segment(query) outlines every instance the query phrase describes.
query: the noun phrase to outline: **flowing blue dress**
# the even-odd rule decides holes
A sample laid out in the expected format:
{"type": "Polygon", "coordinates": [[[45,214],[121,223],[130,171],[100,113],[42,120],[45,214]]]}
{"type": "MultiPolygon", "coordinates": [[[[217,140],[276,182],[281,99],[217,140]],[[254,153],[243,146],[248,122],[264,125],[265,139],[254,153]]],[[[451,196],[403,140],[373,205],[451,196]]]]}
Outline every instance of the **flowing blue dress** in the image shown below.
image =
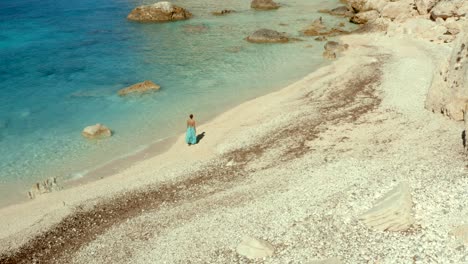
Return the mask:
{"type": "Polygon", "coordinates": [[[187,129],[186,136],[186,140],[187,144],[196,144],[197,142],[196,132],[194,127],[190,126],[187,129]]]}

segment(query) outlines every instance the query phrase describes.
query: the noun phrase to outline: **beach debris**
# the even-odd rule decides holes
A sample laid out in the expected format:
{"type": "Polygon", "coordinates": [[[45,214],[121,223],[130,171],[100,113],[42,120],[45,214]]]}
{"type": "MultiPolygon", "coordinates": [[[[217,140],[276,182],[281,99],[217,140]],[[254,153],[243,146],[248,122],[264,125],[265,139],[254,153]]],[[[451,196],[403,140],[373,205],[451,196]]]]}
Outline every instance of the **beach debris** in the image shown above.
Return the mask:
{"type": "Polygon", "coordinates": [[[90,126],[85,127],[82,132],[82,136],[83,136],[90,139],[94,139],[110,137],[112,134],[111,130],[105,126],[101,124],[97,123],[97,124],[90,126]]]}
{"type": "Polygon", "coordinates": [[[324,50],[323,57],[329,59],[334,59],[337,57],[337,53],[343,52],[344,51],[348,49],[349,45],[347,44],[341,44],[335,41],[328,41],[324,46],[325,52],[324,50]]]}
{"type": "Polygon", "coordinates": [[[267,29],[259,29],[247,37],[246,40],[253,43],[285,43],[289,41],[289,39],[285,33],[281,33],[273,30],[267,29]]]}
{"type": "Polygon", "coordinates": [[[341,264],[343,263],[339,258],[335,257],[331,258],[330,258],[322,260],[318,260],[310,262],[310,264],[341,264]]]}
{"type": "Polygon", "coordinates": [[[252,0],[251,4],[251,8],[259,10],[268,10],[277,9],[281,6],[272,0],[252,0]]]}
{"type": "Polygon", "coordinates": [[[236,251],[237,253],[250,259],[264,258],[270,256],[274,255],[274,247],[268,242],[263,240],[248,236],[244,237],[241,243],[237,246],[236,251]]]}
{"type": "Polygon", "coordinates": [[[33,199],[42,194],[47,193],[54,191],[59,190],[59,188],[56,177],[50,177],[45,180],[44,181],[35,183],[28,192],[28,198],[33,199]]]}
{"type": "Polygon", "coordinates": [[[132,10],[126,18],[132,21],[143,22],[163,22],[170,21],[185,20],[191,18],[192,14],[184,8],[174,5],[169,2],[164,1],[162,2],[158,2],[154,4],[150,5],[145,5],[139,6],[132,10]]]}
{"type": "Polygon", "coordinates": [[[132,93],[145,93],[151,91],[158,91],[160,88],[160,86],[151,81],[147,80],[146,81],[134,84],[134,85],[127,87],[118,91],[118,93],[120,96],[124,96],[129,94],[132,93]]]}
{"type": "Polygon", "coordinates": [[[216,16],[219,16],[228,14],[236,12],[235,10],[225,9],[222,10],[214,11],[211,13],[216,16]]]}
{"type": "Polygon", "coordinates": [[[463,243],[466,244],[468,244],[468,224],[464,224],[456,227],[451,231],[451,235],[455,236],[458,239],[463,243]]]}
{"type": "Polygon", "coordinates": [[[404,231],[409,229],[414,222],[414,218],[412,214],[412,199],[408,183],[402,182],[391,191],[377,201],[374,207],[360,217],[363,222],[370,227],[383,231],[404,231]]]}

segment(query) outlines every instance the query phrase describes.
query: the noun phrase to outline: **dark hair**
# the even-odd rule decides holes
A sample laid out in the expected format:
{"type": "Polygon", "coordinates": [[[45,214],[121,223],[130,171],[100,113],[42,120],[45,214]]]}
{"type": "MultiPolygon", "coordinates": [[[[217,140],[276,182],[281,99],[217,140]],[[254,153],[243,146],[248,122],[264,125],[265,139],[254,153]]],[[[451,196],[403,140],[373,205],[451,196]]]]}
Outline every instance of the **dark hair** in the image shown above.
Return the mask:
{"type": "Polygon", "coordinates": [[[189,116],[191,120],[193,118],[193,114],[191,114],[189,116]]]}

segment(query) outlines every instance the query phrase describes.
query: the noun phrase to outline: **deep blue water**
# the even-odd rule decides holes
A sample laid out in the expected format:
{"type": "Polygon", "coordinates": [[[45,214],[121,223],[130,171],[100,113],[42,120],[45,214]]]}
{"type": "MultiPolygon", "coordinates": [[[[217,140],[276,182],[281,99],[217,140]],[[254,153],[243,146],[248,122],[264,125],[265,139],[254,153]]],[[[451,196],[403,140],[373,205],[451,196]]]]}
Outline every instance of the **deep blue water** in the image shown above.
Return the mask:
{"type": "Polygon", "coordinates": [[[277,89],[303,77],[322,63],[321,53],[323,44],[307,38],[300,42],[282,45],[257,45],[248,43],[243,39],[253,30],[264,27],[285,31],[294,36],[300,36],[299,31],[319,15],[313,10],[335,6],[337,1],[292,0],[277,11],[257,12],[250,10],[248,0],[229,0],[225,1],[203,0],[178,3],[195,13],[193,19],[176,23],[148,24],[131,23],[125,19],[129,11],[142,2],[125,0],[83,0],[75,1],[53,0],[1,0],[0,5],[0,196],[7,196],[7,192],[22,193],[32,182],[52,176],[68,178],[75,174],[139,148],[153,141],[183,132],[187,113],[195,113],[199,120],[203,121],[241,102],[277,89]],[[119,89],[144,80],[151,80],[161,85],[161,91],[152,94],[122,98],[116,94],[119,89]],[[110,139],[95,141],[86,140],[80,136],[81,129],[98,122],[108,125],[115,133],[110,139]],[[237,13],[222,17],[211,16],[210,11],[225,8],[236,9],[237,13]],[[202,32],[195,31],[192,26],[203,26],[202,32]]]}

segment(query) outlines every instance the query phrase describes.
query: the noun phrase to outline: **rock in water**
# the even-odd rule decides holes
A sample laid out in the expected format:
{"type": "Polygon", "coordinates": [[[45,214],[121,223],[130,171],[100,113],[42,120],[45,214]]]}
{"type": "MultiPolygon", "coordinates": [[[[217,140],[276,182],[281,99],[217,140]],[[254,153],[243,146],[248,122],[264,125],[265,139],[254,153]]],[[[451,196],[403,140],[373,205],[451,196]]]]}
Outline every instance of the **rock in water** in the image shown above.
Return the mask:
{"type": "Polygon", "coordinates": [[[281,6],[275,2],[271,0],[253,0],[251,3],[251,8],[261,10],[268,10],[277,9],[281,6]]]}
{"type": "Polygon", "coordinates": [[[29,198],[32,199],[36,198],[39,195],[50,192],[58,190],[59,188],[56,177],[51,177],[42,182],[38,182],[32,186],[29,192],[28,193],[29,198]]]}
{"type": "Polygon", "coordinates": [[[188,11],[181,7],[174,5],[169,2],[160,2],[150,5],[145,5],[139,6],[132,10],[126,18],[133,21],[142,22],[163,22],[170,21],[183,20],[191,18],[192,14],[188,11]]]}
{"type": "Polygon", "coordinates": [[[367,225],[381,231],[404,231],[411,227],[414,222],[414,219],[412,213],[412,199],[409,185],[406,183],[400,183],[400,184],[375,203],[375,206],[359,218],[367,225]]]}
{"type": "Polygon", "coordinates": [[[464,224],[464,225],[459,226],[453,229],[451,233],[453,235],[458,239],[465,244],[468,244],[468,224],[464,224]]]}
{"type": "Polygon", "coordinates": [[[349,32],[336,28],[327,29],[323,22],[323,21],[321,17],[318,19],[314,20],[312,24],[302,31],[303,34],[307,36],[335,36],[349,33],[349,32]]]}
{"type": "Polygon", "coordinates": [[[374,10],[370,10],[370,11],[361,12],[353,16],[350,20],[350,22],[357,24],[367,24],[365,23],[371,22],[375,20],[380,16],[379,12],[378,12],[374,10]]]}
{"type": "Polygon", "coordinates": [[[334,59],[337,57],[337,53],[339,53],[345,51],[350,46],[347,44],[341,44],[337,42],[333,41],[328,41],[324,46],[325,52],[324,50],[323,57],[329,59],[334,59]]]}
{"type": "Polygon", "coordinates": [[[242,242],[238,245],[236,249],[237,253],[250,259],[264,258],[265,257],[272,256],[274,252],[274,247],[269,243],[263,240],[258,239],[250,237],[245,237],[242,242]]]}
{"type": "Polygon", "coordinates": [[[105,126],[98,123],[98,124],[86,127],[82,132],[82,136],[91,139],[101,138],[110,137],[112,134],[111,130],[105,126]]]}
{"type": "Polygon", "coordinates": [[[284,43],[289,41],[289,38],[283,33],[268,29],[261,29],[256,31],[246,38],[247,41],[254,43],[284,43]]]}
{"type": "Polygon", "coordinates": [[[213,11],[212,14],[218,16],[224,15],[232,13],[236,12],[234,11],[236,10],[222,9],[224,10],[217,11],[213,11]]]}
{"type": "Polygon", "coordinates": [[[151,81],[147,81],[149,80],[143,82],[135,84],[126,88],[119,90],[118,94],[121,96],[127,95],[131,93],[143,93],[151,91],[156,91],[160,89],[160,86],[151,81]]]}

